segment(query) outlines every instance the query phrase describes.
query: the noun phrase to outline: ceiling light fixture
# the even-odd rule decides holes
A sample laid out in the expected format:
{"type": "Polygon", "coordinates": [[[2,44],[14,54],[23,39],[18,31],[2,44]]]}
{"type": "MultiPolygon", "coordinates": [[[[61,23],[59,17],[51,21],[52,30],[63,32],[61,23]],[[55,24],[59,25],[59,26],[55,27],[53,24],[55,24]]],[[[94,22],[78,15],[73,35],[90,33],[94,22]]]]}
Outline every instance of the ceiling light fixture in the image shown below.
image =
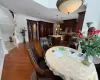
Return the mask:
{"type": "Polygon", "coordinates": [[[67,14],[71,13],[75,11],[80,7],[82,6],[83,2],[83,0],[58,0],[56,5],[59,11],[65,14],[67,14]]]}

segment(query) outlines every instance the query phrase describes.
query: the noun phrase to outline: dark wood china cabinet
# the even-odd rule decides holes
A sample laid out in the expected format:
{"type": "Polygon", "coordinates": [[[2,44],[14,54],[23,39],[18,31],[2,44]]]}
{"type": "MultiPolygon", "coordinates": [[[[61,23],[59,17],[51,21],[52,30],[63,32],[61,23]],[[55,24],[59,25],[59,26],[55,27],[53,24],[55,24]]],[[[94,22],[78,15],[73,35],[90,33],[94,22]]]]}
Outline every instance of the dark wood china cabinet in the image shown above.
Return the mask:
{"type": "Polygon", "coordinates": [[[48,37],[48,35],[53,35],[53,23],[52,23],[41,21],[38,22],[39,26],[39,37],[48,37]]]}

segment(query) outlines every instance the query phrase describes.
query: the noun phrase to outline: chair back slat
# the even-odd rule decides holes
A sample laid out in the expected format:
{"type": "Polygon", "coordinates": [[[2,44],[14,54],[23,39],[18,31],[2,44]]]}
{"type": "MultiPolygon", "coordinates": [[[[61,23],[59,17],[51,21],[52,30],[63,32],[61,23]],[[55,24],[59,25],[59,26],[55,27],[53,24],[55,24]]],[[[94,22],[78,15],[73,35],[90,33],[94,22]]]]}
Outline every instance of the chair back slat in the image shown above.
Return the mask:
{"type": "Polygon", "coordinates": [[[40,57],[34,45],[32,45],[28,48],[32,51],[32,56],[34,57],[37,62],[38,62],[38,61],[40,57]]]}
{"type": "Polygon", "coordinates": [[[36,55],[36,51],[35,46],[33,46],[31,45],[28,50],[29,52],[29,57],[32,64],[34,68],[38,73],[43,74],[44,74],[44,70],[43,70],[39,67],[38,62],[39,57],[40,56],[36,55]]]}
{"type": "Polygon", "coordinates": [[[44,37],[40,38],[40,40],[41,46],[46,45],[48,45],[49,47],[48,40],[46,37],[44,37]]]}
{"type": "Polygon", "coordinates": [[[48,39],[45,37],[44,37],[40,38],[40,40],[41,46],[44,54],[44,56],[46,52],[50,47],[49,46],[48,39]]]}

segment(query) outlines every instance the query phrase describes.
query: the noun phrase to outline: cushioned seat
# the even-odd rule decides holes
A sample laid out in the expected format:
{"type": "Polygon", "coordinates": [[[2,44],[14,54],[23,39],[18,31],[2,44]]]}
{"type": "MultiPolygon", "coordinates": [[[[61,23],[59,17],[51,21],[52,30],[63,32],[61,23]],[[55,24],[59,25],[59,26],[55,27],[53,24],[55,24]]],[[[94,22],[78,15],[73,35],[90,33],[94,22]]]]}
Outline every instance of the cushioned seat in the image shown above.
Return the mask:
{"type": "Polygon", "coordinates": [[[41,37],[40,39],[41,47],[43,51],[44,55],[43,53],[44,57],[46,52],[50,47],[49,46],[48,39],[45,37],[41,37]]]}
{"type": "Polygon", "coordinates": [[[95,64],[96,69],[98,74],[99,80],[100,80],[100,64],[95,64]]]}
{"type": "Polygon", "coordinates": [[[43,45],[43,49],[45,53],[50,47],[47,45],[43,45]]]}
{"type": "Polygon", "coordinates": [[[38,63],[39,67],[44,70],[49,68],[47,66],[44,59],[42,58],[41,58],[38,63]]]}
{"type": "Polygon", "coordinates": [[[61,77],[57,76],[55,76],[55,80],[63,80],[61,77]]]}

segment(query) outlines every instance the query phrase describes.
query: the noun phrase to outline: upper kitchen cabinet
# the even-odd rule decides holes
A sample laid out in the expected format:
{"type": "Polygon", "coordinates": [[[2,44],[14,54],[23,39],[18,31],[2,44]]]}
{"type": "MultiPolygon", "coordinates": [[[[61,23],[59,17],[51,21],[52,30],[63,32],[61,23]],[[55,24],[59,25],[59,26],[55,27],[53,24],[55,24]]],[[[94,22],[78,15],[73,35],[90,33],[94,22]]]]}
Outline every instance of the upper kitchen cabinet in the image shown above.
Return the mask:
{"type": "Polygon", "coordinates": [[[85,12],[80,12],[79,15],[78,19],[77,30],[82,30],[84,20],[85,14],[85,12]]]}

